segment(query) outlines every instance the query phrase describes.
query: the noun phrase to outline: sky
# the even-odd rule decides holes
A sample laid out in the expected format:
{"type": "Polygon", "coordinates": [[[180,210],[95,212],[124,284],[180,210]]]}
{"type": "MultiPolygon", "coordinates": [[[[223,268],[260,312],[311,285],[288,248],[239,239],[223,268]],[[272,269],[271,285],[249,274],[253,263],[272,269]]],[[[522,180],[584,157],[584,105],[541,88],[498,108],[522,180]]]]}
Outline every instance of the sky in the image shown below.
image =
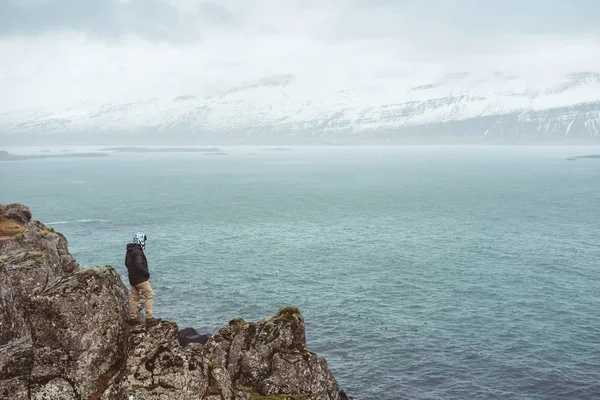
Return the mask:
{"type": "Polygon", "coordinates": [[[216,95],[232,88],[272,79],[300,76],[307,87],[317,88],[329,82],[362,82],[367,85],[372,80],[407,78],[425,84],[449,73],[499,71],[522,74],[537,79],[584,71],[600,71],[600,3],[596,0],[346,0],[225,0],[215,1],[193,0],[1,0],[0,9],[0,115],[38,108],[65,109],[84,102],[99,104],[181,96],[187,93],[200,93],[204,96],[216,95]]]}

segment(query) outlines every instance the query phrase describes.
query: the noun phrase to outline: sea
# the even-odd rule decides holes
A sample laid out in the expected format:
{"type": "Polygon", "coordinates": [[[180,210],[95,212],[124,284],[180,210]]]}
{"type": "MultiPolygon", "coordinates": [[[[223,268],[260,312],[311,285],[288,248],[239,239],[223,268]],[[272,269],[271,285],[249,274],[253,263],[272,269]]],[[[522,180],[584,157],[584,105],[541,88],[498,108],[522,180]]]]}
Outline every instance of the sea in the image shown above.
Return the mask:
{"type": "MultiPolygon", "coordinates": [[[[316,147],[223,146],[220,153],[146,153],[108,152],[109,157],[24,160],[0,163],[0,204],[19,202],[30,207],[34,217],[66,235],[70,250],[81,265],[110,264],[126,279],[125,247],[137,230],[148,235],[146,251],[154,290],[156,317],[178,322],[179,328],[192,327],[202,333],[214,333],[236,316],[254,322],[275,314],[281,306],[297,305],[305,318],[307,347],[326,359],[342,390],[358,400],[438,399],[600,399],[600,159],[574,159],[569,157],[600,153],[600,147],[420,146],[316,147]]],[[[92,147],[2,147],[13,154],[53,154],[102,150],[92,147]]]]}

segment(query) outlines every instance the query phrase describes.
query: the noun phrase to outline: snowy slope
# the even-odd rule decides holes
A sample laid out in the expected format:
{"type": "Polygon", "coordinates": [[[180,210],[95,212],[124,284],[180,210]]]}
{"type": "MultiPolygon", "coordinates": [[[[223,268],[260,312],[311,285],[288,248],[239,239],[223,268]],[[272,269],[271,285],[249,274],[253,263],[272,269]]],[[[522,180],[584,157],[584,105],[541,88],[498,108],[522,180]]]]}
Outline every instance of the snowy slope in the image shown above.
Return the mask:
{"type": "Polygon", "coordinates": [[[101,104],[92,100],[55,109],[22,110],[0,113],[0,134],[16,135],[27,132],[74,133],[123,132],[167,132],[210,137],[255,135],[270,137],[314,135],[337,137],[350,133],[357,135],[435,136],[454,135],[462,137],[510,137],[525,136],[529,138],[568,137],[582,137],[600,140],[600,73],[579,73],[561,77],[548,83],[548,79],[529,80],[500,73],[484,75],[461,73],[447,75],[431,83],[417,85],[406,78],[366,80],[369,84],[354,87],[352,82],[311,82],[292,75],[272,76],[212,95],[191,91],[174,97],[147,99],[137,102],[101,104]]]}

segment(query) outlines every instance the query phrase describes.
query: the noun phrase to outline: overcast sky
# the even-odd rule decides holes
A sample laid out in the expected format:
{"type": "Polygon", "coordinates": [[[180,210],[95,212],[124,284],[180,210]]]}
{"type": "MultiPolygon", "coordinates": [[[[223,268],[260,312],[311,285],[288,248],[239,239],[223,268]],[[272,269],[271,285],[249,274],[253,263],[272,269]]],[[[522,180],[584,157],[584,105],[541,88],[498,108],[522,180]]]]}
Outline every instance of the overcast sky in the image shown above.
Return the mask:
{"type": "Polygon", "coordinates": [[[192,92],[208,95],[267,77],[289,74],[299,76],[319,88],[319,82],[337,80],[341,82],[414,76],[416,81],[426,82],[449,72],[468,71],[476,72],[499,71],[540,76],[600,70],[600,0],[340,0],[229,0],[211,1],[189,0],[1,0],[0,8],[0,113],[45,106],[66,107],[83,101],[106,102],[171,97],[192,92]]]}

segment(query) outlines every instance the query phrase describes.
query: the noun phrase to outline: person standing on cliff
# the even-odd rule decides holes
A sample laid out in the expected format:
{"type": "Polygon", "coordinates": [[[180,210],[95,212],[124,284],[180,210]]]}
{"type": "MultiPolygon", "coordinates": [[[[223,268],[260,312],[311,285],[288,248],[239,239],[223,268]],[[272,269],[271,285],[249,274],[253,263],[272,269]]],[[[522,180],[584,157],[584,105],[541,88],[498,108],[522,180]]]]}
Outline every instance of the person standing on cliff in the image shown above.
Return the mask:
{"type": "Polygon", "coordinates": [[[143,232],[136,232],[133,237],[133,243],[128,243],[125,260],[125,264],[128,270],[128,276],[131,287],[129,301],[129,306],[130,320],[133,324],[139,320],[138,302],[141,296],[145,300],[144,304],[145,314],[146,318],[153,318],[153,303],[154,293],[149,281],[150,275],[146,257],[144,253],[145,245],[147,238],[143,232]]]}

